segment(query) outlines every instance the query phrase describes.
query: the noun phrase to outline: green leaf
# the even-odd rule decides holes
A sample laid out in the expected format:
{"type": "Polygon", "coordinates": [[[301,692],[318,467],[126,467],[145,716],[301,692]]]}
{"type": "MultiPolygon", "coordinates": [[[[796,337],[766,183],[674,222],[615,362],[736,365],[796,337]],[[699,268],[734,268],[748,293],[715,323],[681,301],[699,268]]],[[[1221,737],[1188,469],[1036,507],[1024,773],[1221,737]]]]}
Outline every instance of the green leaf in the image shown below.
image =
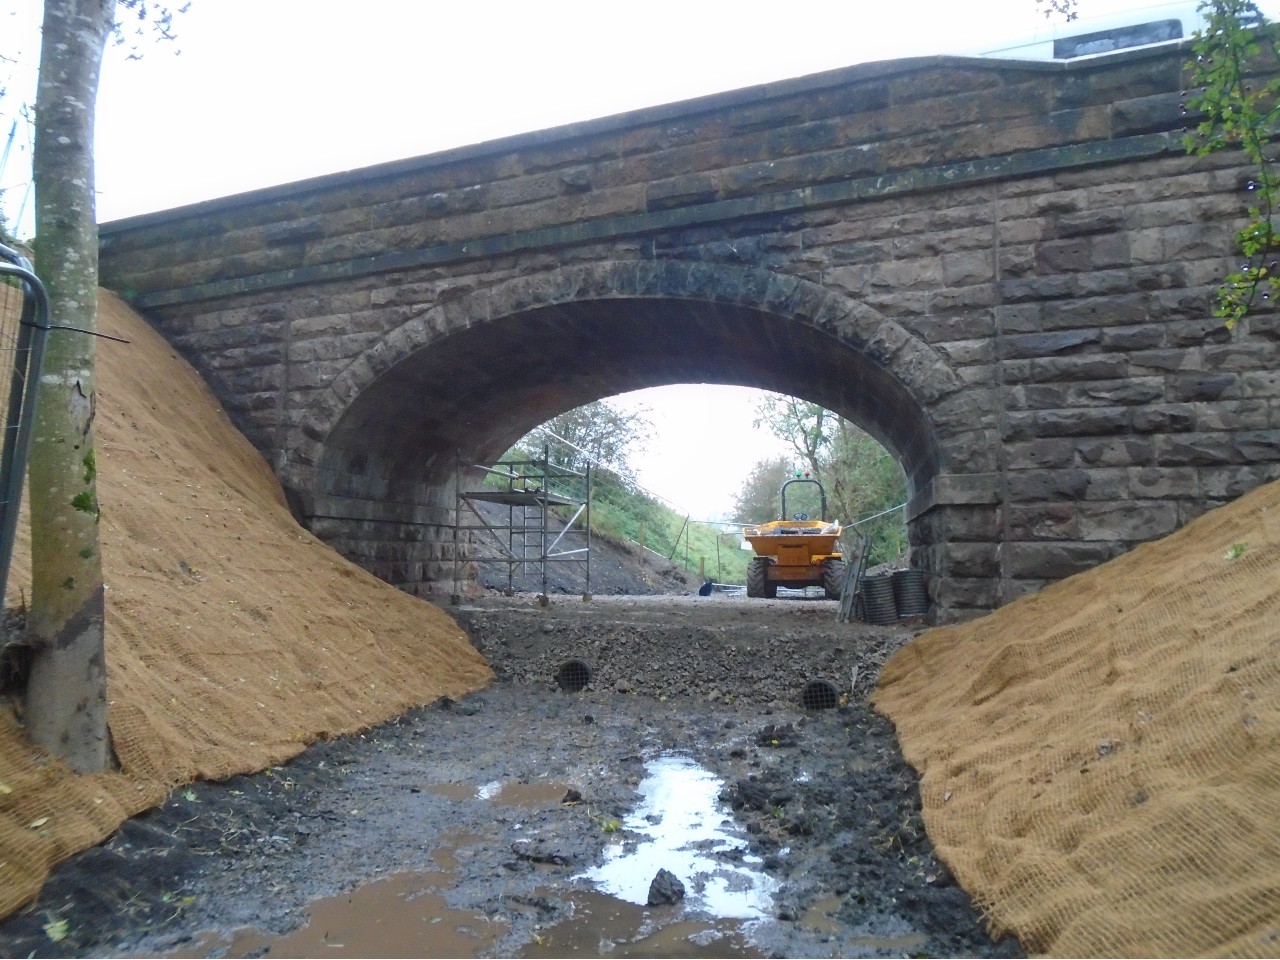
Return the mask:
{"type": "Polygon", "coordinates": [[[69,931],[69,923],[66,919],[50,917],[49,921],[43,925],[43,930],[50,941],[54,943],[59,943],[67,938],[69,931]]]}

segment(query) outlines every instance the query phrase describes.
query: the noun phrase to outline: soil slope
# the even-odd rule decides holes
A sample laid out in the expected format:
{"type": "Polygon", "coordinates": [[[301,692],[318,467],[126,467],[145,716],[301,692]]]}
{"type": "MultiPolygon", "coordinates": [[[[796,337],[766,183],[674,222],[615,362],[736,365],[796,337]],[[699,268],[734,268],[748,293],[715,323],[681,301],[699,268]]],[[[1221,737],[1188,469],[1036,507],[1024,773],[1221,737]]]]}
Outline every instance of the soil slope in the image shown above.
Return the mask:
{"type": "Polygon", "coordinates": [[[965,625],[932,631],[898,653],[886,666],[874,704],[894,721],[907,759],[920,771],[925,824],[940,853],[1001,930],[1013,931],[1029,951],[1061,956],[1277,955],[1280,951],[1280,483],[1272,483],[1195,520],[1178,532],[965,625]]]}
{"type": "MultiPolygon", "coordinates": [[[[487,685],[492,672],[455,623],[436,608],[394,589],[354,566],[296,525],[268,465],[232,425],[197,374],[139,317],[112,295],[102,294],[100,329],[129,343],[102,340],[98,347],[97,454],[107,606],[109,724],[120,772],[97,777],[76,777],[28,747],[15,704],[0,713],[0,916],[33,897],[51,864],[106,837],[126,817],[160,801],[171,786],[199,778],[216,779],[263,768],[295,755],[315,739],[359,730],[446,695],[458,697],[487,685]]],[[[29,581],[29,546],[17,545],[8,604],[22,603],[29,581]]]]}

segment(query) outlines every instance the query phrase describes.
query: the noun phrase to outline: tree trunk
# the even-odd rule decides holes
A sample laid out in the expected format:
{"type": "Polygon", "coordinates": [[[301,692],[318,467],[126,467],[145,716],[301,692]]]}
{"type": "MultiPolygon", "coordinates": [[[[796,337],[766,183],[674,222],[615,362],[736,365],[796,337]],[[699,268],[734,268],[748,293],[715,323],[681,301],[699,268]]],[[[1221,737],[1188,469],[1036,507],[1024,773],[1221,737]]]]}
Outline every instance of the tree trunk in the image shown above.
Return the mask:
{"type": "MultiPolygon", "coordinates": [[[[27,722],[30,738],[80,772],[101,771],[108,761],[104,645],[104,603],[93,446],[94,393],[94,336],[62,330],[50,334],[41,381],[29,474],[32,535],[32,605],[29,618],[33,657],[27,692],[27,722]]],[[[98,280],[98,247],[93,178],[93,122],[102,52],[113,25],[115,0],[45,0],[33,163],[36,200],[35,265],[49,292],[53,324],[95,330],[98,280]]]]}

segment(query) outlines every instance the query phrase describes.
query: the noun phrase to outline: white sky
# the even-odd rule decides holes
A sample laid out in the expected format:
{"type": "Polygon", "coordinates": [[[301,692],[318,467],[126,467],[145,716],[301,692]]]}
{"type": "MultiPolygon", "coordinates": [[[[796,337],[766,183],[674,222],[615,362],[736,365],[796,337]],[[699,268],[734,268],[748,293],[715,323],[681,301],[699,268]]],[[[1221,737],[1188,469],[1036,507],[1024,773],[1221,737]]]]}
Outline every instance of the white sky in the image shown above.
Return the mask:
{"type": "MultiPolygon", "coordinates": [[[[649,106],[870,61],[936,53],[986,54],[1032,40],[1194,12],[1196,2],[1079,0],[1081,20],[1067,28],[1039,13],[1034,0],[790,0],[647,0],[642,5],[593,0],[363,0],[194,0],[189,12],[177,19],[177,44],[145,45],[141,60],[127,61],[121,48],[108,51],[99,92],[96,150],[99,219],[106,221],[249,190],[649,106]]],[[[754,462],[778,446],[752,432],[753,403],[745,390],[704,386],[644,392],[661,439],[641,462],[641,483],[705,518],[723,513],[754,462]]],[[[7,137],[19,103],[34,100],[34,63],[38,50],[39,0],[0,0],[0,54],[18,62],[0,65],[10,93],[0,104],[0,138],[7,137]]],[[[29,131],[21,120],[6,163],[0,168],[3,208],[23,236],[29,232],[29,131]]]]}

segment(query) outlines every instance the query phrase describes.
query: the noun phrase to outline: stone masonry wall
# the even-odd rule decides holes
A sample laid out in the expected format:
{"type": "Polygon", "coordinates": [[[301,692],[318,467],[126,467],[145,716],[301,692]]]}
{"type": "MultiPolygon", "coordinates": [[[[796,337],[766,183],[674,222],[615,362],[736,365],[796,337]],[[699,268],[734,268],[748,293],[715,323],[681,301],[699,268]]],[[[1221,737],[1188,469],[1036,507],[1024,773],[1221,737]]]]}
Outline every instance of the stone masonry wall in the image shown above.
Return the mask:
{"type": "MultiPolygon", "coordinates": [[[[1181,148],[1184,47],[1060,64],[1014,64],[938,58],[849,69],[278,188],[103,226],[103,283],[126,294],[204,373],[235,419],[275,466],[311,527],[349,556],[403,588],[430,594],[452,569],[451,474],[441,463],[460,441],[452,426],[422,420],[417,473],[395,458],[400,433],[367,429],[367,458],[337,426],[393,375],[447,408],[450,392],[502,365],[504,337],[471,336],[515,303],[548,334],[525,358],[572,379],[560,391],[516,393],[529,418],[603,387],[553,344],[607,323],[619,344],[631,334],[601,303],[661,295],[733,310],[707,323],[704,354],[734,354],[743,372],[854,413],[879,435],[928,447],[910,511],[914,562],[926,570],[940,617],[987,609],[1172,531],[1195,515],[1280,475],[1280,326],[1266,309],[1229,333],[1211,315],[1212,290],[1229,267],[1249,173],[1231,153],[1192,159],[1181,148]],[[830,372],[821,387],[806,381],[803,357],[771,371],[767,340],[778,356],[801,341],[830,372]],[[911,403],[879,406],[857,394],[877,371],[902,387],[911,403]],[[406,366],[467,336],[450,361],[466,378],[427,366],[415,381],[406,366]],[[617,264],[635,264],[639,287],[616,283],[617,264]],[[782,328],[822,335],[777,339],[782,328]],[[849,358],[825,359],[823,341],[849,358]]],[[[627,385],[669,374],[609,353],[605,336],[591,362],[627,385]]],[[[420,422],[388,392],[377,411],[391,424],[420,422]]],[[[509,438],[490,421],[469,426],[477,449],[509,438]]]]}

